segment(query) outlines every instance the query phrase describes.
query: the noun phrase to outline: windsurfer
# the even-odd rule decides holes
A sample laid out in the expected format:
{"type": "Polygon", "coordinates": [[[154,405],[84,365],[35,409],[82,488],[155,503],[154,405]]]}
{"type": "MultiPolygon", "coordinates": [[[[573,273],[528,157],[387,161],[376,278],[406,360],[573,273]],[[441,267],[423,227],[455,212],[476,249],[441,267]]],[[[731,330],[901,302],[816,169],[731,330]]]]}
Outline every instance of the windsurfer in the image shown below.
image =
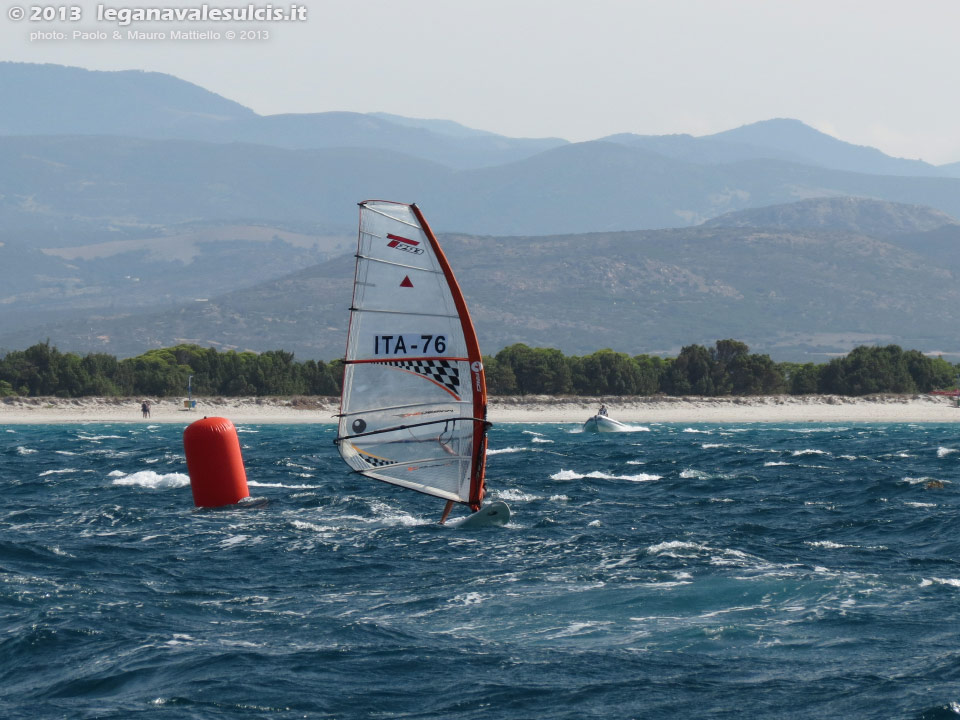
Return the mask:
{"type": "Polygon", "coordinates": [[[444,525],[454,505],[455,504],[453,500],[448,500],[443,511],[439,524],[444,525]]]}

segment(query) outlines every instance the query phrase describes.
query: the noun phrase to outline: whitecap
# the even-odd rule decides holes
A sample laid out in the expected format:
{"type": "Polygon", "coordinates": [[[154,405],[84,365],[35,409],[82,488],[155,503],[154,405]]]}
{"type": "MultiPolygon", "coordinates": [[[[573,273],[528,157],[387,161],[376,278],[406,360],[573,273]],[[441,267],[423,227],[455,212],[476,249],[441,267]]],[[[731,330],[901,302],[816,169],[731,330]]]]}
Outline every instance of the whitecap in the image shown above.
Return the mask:
{"type": "Polygon", "coordinates": [[[769,462],[765,462],[763,466],[766,467],[789,466],[791,464],[784,461],[771,461],[769,462]]]}
{"type": "Polygon", "coordinates": [[[482,604],[484,597],[479,593],[474,591],[463,594],[457,595],[452,598],[447,602],[450,604],[456,604],[465,606],[482,604]]]}
{"type": "Polygon", "coordinates": [[[492,455],[521,452],[528,450],[528,448],[518,447],[506,447],[508,448],[494,449],[488,449],[487,455],[492,455]]]}
{"type": "Polygon", "coordinates": [[[533,439],[532,437],[532,442],[537,443],[554,443],[554,441],[550,439],[541,437],[534,437],[533,439]]]}
{"type": "Polygon", "coordinates": [[[257,481],[248,481],[248,486],[263,487],[269,487],[289,489],[316,489],[320,486],[312,485],[307,485],[299,484],[297,485],[281,483],[273,483],[257,481]]]}
{"type": "Polygon", "coordinates": [[[829,549],[834,549],[853,548],[858,546],[838,543],[831,541],[808,541],[804,544],[814,547],[829,549]]]}
{"type": "Polygon", "coordinates": [[[692,469],[684,469],[680,474],[680,478],[685,479],[709,479],[710,475],[703,471],[692,469]]]}
{"type": "Polygon", "coordinates": [[[159,474],[151,470],[140,471],[129,475],[116,469],[107,475],[114,478],[113,484],[120,486],[136,486],[154,489],[177,488],[185,487],[191,483],[188,475],[180,473],[159,474]]]}
{"type": "Polygon", "coordinates": [[[232,536],[221,541],[218,546],[223,549],[239,545],[249,545],[258,544],[264,540],[262,536],[241,535],[232,536]]]}
{"type": "Polygon", "coordinates": [[[801,450],[794,451],[790,454],[795,457],[815,455],[826,456],[832,454],[826,451],[815,449],[805,449],[801,450]]]}
{"type": "Polygon", "coordinates": [[[956,448],[939,447],[937,451],[937,457],[945,457],[953,453],[959,452],[956,448]]]}
{"type": "Polygon", "coordinates": [[[291,523],[294,528],[300,530],[307,530],[322,533],[334,531],[338,529],[334,526],[325,526],[294,519],[291,523]]]}
{"type": "Polygon", "coordinates": [[[626,480],[636,482],[643,482],[661,479],[662,476],[643,473],[636,475],[614,475],[598,471],[594,471],[584,474],[562,469],[557,473],[549,477],[554,480],[575,480],[588,478],[595,479],[618,480],[626,480]]]}
{"type": "Polygon", "coordinates": [[[949,579],[932,577],[928,579],[924,578],[921,583],[921,587],[927,587],[936,584],[946,585],[953,587],[960,588],[960,579],[949,579]]]}
{"type": "Polygon", "coordinates": [[[908,507],[919,508],[931,508],[938,506],[934,503],[912,502],[908,501],[903,504],[908,507]]]}
{"type": "Polygon", "coordinates": [[[383,502],[376,501],[371,504],[371,508],[377,516],[376,521],[395,526],[415,526],[422,525],[433,524],[437,521],[414,516],[404,511],[399,510],[383,502]]]}
{"type": "Polygon", "coordinates": [[[927,476],[921,477],[906,477],[902,478],[902,481],[911,484],[918,484],[930,482],[935,481],[935,479],[931,477],[927,476]]]}
{"type": "Polygon", "coordinates": [[[553,638],[570,637],[582,635],[613,624],[612,621],[579,621],[570,623],[567,628],[557,630],[552,635],[553,638]]]}
{"type": "Polygon", "coordinates": [[[68,468],[67,469],[51,470],[45,471],[39,474],[39,477],[43,477],[51,475],[62,474],[66,474],[80,472],[76,469],[68,468]]]}
{"type": "Polygon", "coordinates": [[[682,541],[667,541],[647,547],[647,552],[651,554],[659,554],[672,555],[679,551],[702,551],[707,549],[706,546],[700,544],[682,541]]]}
{"type": "Polygon", "coordinates": [[[514,489],[505,489],[496,493],[497,499],[504,500],[504,501],[508,500],[520,502],[527,502],[541,499],[537,496],[514,489]]]}
{"type": "Polygon", "coordinates": [[[27,448],[23,446],[17,446],[16,450],[17,454],[22,456],[34,454],[38,452],[38,450],[34,449],[27,448]]]}

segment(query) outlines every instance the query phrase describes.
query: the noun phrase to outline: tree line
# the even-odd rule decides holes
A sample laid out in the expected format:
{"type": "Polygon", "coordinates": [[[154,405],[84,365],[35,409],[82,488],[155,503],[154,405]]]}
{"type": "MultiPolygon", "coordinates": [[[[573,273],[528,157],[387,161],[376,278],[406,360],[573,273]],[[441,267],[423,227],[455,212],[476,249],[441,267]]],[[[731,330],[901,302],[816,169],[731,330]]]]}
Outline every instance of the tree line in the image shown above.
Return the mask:
{"type": "MultiPolygon", "coordinates": [[[[489,392],[494,395],[524,395],[533,394],[599,396],[689,395],[712,396],[794,394],[830,394],[854,396],[878,393],[914,393],[954,387],[960,368],[939,357],[929,357],[916,350],[903,350],[898,346],[861,346],[824,364],[773,362],[768,355],[751,353],[745,343],[730,339],[717,341],[714,346],[688,345],[674,358],[645,355],[632,356],[606,348],[585,356],[567,356],[555,349],[515,344],[484,358],[489,392]]],[[[293,354],[279,349],[262,353],[223,351],[190,344],[155,350],[123,360],[101,353],[81,355],[61,352],[47,341],[21,351],[9,351],[0,358],[0,395],[76,397],[95,396],[183,396],[189,387],[196,396],[339,395],[343,362],[296,361],[293,354]]]]}
{"type": "Polygon", "coordinates": [[[193,393],[200,396],[338,395],[340,391],[340,364],[312,361],[296,362],[292,352],[276,350],[261,353],[228,351],[224,352],[195,345],[183,345],[150,351],[138,356],[121,360],[108,354],[94,353],[83,356],[61,352],[47,342],[32,346],[26,350],[7,352],[0,361],[0,395],[49,396],[72,398],[91,396],[139,396],[168,397],[185,395],[189,386],[193,393]]]}

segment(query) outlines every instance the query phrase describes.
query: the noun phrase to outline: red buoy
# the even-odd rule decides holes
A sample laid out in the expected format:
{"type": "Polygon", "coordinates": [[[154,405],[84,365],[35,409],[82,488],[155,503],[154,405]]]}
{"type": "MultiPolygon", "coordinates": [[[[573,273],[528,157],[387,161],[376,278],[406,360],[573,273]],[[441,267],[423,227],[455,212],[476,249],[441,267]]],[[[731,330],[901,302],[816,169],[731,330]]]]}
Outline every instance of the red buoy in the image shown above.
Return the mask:
{"type": "Polygon", "coordinates": [[[218,507],[234,504],[249,496],[246,475],[236,428],[229,419],[218,417],[206,417],[190,424],[184,431],[183,438],[187,465],[195,507],[218,507]]]}

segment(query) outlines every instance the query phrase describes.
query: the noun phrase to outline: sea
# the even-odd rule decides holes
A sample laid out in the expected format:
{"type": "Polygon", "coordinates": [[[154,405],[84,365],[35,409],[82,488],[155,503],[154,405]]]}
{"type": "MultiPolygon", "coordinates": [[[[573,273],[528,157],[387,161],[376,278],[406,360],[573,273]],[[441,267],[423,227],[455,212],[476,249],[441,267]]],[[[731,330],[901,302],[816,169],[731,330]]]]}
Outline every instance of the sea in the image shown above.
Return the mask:
{"type": "Polygon", "coordinates": [[[960,424],[635,424],[629,432],[591,435],[570,424],[499,424],[490,431],[489,498],[505,500],[514,511],[508,526],[469,531],[437,524],[443,502],[351,474],[335,450],[333,425],[237,425],[253,502],[222,510],[195,510],[181,441],[185,424],[0,425],[0,718],[313,718],[350,719],[891,718],[936,720],[960,717],[960,424]]]}

